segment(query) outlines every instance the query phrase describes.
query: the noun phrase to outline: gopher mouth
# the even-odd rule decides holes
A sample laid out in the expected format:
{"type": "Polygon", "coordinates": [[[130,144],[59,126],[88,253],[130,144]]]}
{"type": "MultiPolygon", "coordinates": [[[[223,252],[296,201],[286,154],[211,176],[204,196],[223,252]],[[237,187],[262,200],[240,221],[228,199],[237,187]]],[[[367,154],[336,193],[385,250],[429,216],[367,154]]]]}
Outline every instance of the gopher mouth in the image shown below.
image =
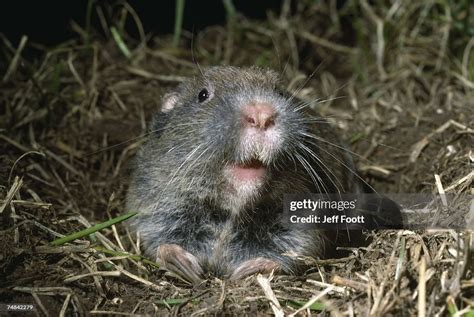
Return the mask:
{"type": "Polygon", "coordinates": [[[235,213],[239,212],[250,202],[255,200],[261,193],[267,177],[268,171],[268,165],[257,159],[253,159],[245,162],[229,162],[223,170],[226,186],[223,186],[222,207],[235,213]]]}
{"type": "Polygon", "coordinates": [[[256,182],[262,180],[265,176],[267,169],[266,165],[262,161],[255,159],[253,159],[247,162],[231,165],[229,168],[230,173],[235,181],[240,182],[256,182]]]}

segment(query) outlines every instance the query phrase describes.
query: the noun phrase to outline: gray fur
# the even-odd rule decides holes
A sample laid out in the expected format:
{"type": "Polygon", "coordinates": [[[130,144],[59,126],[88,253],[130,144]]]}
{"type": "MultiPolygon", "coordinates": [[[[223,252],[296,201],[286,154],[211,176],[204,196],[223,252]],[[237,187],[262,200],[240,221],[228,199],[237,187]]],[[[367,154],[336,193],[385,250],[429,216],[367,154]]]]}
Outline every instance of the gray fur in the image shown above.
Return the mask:
{"type": "Polygon", "coordinates": [[[176,244],[196,257],[206,273],[226,278],[243,262],[250,259],[261,257],[276,261],[285,273],[297,273],[305,266],[292,255],[318,257],[322,256],[326,242],[323,233],[315,230],[285,229],[279,224],[283,203],[283,193],[308,192],[353,192],[357,190],[350,171],[351,163],[335,133],[323,119],[316,116],[305,105],[281,90],[278,75],[273,71],[259,68],[213,67],[205,70],[203,74],[183,83],[165,97],[166,109],[155,116],[151,125],[152,133],[137,155],[127,200],[127,210],[141,212],[131,226],[140,233],[146,254],[155,258],[159,245],[176,244]],[[281,141],[278,151],[266,154],[251,146],[244,151],[239,147],[240,130],[239,109],[246,103],[251,102],[256,98],[270,102],[276,108],[281,141]],[[230,162],[243,162],[256,154],[268,164],[268,176],[263,187],[251,197],[237,197],[226,192],[226,181],[222,174],[223,167],[230,162]],[[204,87],[209,91],[211,98],[202,104],[198,102],[198,94],[204,87]]]}

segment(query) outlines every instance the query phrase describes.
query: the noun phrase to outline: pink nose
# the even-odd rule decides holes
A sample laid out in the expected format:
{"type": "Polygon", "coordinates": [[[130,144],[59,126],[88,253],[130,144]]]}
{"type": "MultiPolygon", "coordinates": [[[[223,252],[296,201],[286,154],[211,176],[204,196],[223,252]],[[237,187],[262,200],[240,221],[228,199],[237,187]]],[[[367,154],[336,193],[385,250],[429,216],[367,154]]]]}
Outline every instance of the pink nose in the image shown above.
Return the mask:
{"type": "Polygon", "coordinates": [[[275,124],[275,120],[276,114],[273,107],[266,103],[253,103],[243,107],[242,111],[244,123],[245,126],[250,127],[254,127],[260,129],[265,130],[275,124]]]}

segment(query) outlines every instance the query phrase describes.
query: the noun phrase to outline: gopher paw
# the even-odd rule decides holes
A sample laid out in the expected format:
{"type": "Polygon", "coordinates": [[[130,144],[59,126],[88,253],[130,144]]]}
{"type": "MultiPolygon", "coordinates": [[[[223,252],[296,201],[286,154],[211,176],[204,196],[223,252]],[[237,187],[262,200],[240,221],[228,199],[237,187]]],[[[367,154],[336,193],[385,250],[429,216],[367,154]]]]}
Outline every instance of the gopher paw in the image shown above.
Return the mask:
{"type": "Polygon", "coordinates": [[[230,280],[237,280],[258,273],[269,273],[273,271],[277,272],[281,271],[281,265],[273,260],[261,257],[258,257],[244,262],[239,265],[230,276],[230,280]]]}
{"type": "Polygon", "coordinates": [[[185,279],[191,282],[196,283],[202,281],[203,270],[198,260],[195,256],[188,252],[178,245],[174,244],[164,244],[159,247],[157,251],[157,262],[165,268],[179,275],[185,279]]]}

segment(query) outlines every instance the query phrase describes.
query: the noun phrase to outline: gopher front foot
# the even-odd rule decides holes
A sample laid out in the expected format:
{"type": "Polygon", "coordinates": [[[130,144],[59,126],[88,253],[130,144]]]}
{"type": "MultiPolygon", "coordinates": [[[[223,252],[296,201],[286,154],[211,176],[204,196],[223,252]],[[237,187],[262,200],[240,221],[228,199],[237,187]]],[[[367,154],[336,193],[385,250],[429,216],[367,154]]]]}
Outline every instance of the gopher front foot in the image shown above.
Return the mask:
{"type": "Polygon", "coordinates": [[[281,271],[281,265],[273,260],[261,257],[258,257],[244,262],[239,265],[230,276],[230,280],[237,280],[258,273],[270,273],[273,271],[277,272],[281,271]]]}
{"type": "Polygon", "coordinates": [[[165,268],[179,275],[185,279],[193,283],[197,283],[202,281],[203,270],[198,260],[195,256],[188,252],[178,245],[174,244],[164,244],[159,247],[157,251],[157,262],[165,268]]]}

